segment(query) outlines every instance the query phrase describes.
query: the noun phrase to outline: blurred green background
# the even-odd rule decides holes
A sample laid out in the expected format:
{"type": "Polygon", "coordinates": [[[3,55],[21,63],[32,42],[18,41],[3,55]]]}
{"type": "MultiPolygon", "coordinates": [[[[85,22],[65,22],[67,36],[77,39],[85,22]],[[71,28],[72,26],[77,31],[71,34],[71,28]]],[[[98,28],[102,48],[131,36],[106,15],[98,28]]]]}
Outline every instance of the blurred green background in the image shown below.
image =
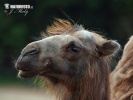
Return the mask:
{"type": "Polygon", "coordinates": [[[87,29],[90,30],[97,31],[98,33],[103,35],[110,39],[118,40],[118,41],[122,46],[123,47],[126,42],[127,42],[129,37],[133,34],[133,0],[41,0],[31,0],[33,1],[27,0],[1,0],[0,3],[0,86],[11,86],[9,85],[18,86],[22,86],[20,85],[28,86],[32,86],[32,83],[34,79],[28,80],[17,79],[17,72],[14,67],[14,61],[16,60],[20,53],[23,47],[30,42],[34,41],[40,37],[40,33],[41,31],[45,31],[46,27],[51,24],[54,18],[57,18],[68,19],[67,15],[66,17],[66,14],[70,16],[76,23],[81,24],[87,29]],[[13,4],[28,4],[34,7],[33,8],[33,9],[28,10],[28,13],[25,17],[24,14],[18,13],[13,13],[9,15],[8,16],[5,12],[5,8],[4,4],[6,3],[13,4]]]}

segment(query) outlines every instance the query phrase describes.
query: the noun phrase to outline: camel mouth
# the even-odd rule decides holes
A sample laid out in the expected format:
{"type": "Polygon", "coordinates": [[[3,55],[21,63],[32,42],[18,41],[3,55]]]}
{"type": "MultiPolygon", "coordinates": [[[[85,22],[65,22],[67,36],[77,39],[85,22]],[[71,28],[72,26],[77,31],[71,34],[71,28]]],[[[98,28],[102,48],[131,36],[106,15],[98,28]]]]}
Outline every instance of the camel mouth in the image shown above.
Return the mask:
{"type": "Polygon", "coordinates": [[[20,71],[27,72],[31,70],[23,69],[18,70],[20,71]]]}
{"type": "Polygon", "coordinates": [[[21,78],[30,78],[34,77],[38,75],[38,72],[33,71],[29,70],[18,70],[19,72],[18,73],[18,77],[21,78]]]}
{"type": "Polygon", "coordinates": [[[41,74],[43,72],[45,72],[46,68],[44,67],[40,67],[36,68],[38,67],[34,68],[26,66],[21,66],[19,65],[18,67],[16,63],[16,65],[17,67],[16,68],[18,72],[18,77],[21,78],[31,78],[41,74]]]}

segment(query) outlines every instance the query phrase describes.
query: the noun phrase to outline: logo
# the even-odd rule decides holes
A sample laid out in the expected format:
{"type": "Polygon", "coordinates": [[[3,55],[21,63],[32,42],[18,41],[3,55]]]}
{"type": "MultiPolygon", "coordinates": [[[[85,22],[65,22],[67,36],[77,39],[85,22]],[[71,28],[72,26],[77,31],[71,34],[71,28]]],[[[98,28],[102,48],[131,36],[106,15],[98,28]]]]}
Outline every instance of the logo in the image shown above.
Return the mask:
{"type": "Polygon", "coordinates": [[[5,5],[4,3],[5,9],[9,9],[9,4],[7,2],[5,5]]]}
{"type": "Polygon", "coordinates": [[[25,17],[27,15],[30,9],[33,9],[33,6],[29,5],[30,4],[26,5],[13,5],[6,3],[4,4],[5,8],[5,11],[4,12],[8,15],[10,15],[14,13],[19,13],[24,15],[25,17]]]}

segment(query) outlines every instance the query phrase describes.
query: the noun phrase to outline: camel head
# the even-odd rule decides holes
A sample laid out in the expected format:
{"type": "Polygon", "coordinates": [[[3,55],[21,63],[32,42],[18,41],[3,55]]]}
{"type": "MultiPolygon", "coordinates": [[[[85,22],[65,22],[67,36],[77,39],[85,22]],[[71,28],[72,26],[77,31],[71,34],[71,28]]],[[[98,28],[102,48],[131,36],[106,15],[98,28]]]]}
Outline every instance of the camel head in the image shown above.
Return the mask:
{"type": "Polygon", "coordinates": [[[93,32],[86,30],[80,25],[73,25],[69,22],[65,20],[63,20],[58,19],[52,26],[48,27],[47,32],[48,34],[52,34],[51,36],[43,38],[43,39],[30,43],[23,49],[15,65],[15,66],[18,71],[18,76],[24,78],[31,78],[35,76],[43,76],[50,80],[53,83],[63,82],[67,79],[78,79],[82,78],[88,69],[88,68],[93,69],[93,62],[97,61],[97,59],[101,58],[105,58],[110,56],[114,54],[119,48],[120,46],[116,41],[112,40],[107,40],[105,39],[101,36],[93,32]]]}

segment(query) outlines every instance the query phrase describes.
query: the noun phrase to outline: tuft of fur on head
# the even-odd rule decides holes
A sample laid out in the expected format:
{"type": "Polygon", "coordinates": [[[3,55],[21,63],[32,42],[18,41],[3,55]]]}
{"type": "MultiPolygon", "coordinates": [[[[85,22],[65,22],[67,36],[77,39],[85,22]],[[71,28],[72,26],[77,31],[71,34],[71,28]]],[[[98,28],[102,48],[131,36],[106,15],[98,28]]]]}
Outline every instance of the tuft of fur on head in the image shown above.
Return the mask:
{"type": "Polygon", "coordinates": [[[74,25],[70,22],[68,20],[60,19],[56,18],[52,25],[47,27],[46,32],[42,32],[41,35],[43,37],[47,37],[48,34],[48,36],[55,35],[64,34],[68,32],[70,33],[83,29],[82,25],[80,25],[80,26],[76,24],[74,25]]]}
{"type": "Polygon", "coordinates": [[[56,18],[52,25],[47,27],[47,29],[45,33],[44,31],[41,35],[43,36],[41,37],[46,37],[46,34],[53,35],[62,34],[67,31],[71,29],[73,26],[69,21],[61,19],[56,18]]]}

